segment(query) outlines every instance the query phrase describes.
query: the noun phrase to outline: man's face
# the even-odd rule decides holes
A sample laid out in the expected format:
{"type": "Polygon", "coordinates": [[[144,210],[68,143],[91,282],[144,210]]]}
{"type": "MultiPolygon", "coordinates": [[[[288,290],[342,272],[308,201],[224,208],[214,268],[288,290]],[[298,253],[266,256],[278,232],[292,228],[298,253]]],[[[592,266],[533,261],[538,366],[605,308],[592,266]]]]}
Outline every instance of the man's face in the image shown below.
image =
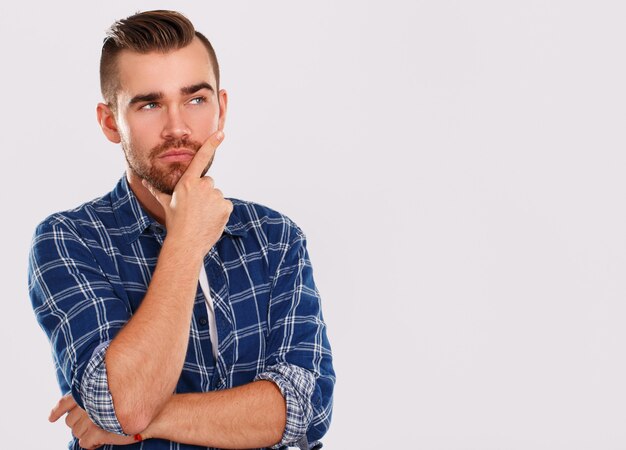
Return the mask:
{"type": "MultiPolygon", "coordinates": [[[[206,48],[196,37],[187,47],[165,53],[154,52],[146,54],[124,51],[118,57],[118,72],[120,88],[117,94],[117,108],[116,121],[120,141],[132,176],[145,179],[156,188],[165,193],[172,194],[175,186],[196,152],[209,136],[223,127],[225,117],[226,97],[224,92],[217,93],[216,81],[206,48]]],[[[204,171],[209,169],[212,159],[204,171]]]]}

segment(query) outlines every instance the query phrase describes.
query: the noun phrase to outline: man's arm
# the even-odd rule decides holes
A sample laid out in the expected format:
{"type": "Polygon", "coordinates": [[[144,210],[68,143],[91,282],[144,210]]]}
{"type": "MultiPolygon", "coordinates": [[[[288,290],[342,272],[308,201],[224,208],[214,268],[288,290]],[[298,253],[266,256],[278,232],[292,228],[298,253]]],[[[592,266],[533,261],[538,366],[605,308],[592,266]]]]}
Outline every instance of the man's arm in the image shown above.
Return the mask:
{"type": "Polygon", "coordinates": [[[280,441],[285,425],[285,402],[276,385],[267,381],[260,381],[227,390],[204,393],[181,394],[173,395],[155,419],[140,436],[127,437],[105,432],[91,421],[84,410],[78,406],[71,395],[64,396],[51,412],[49,420],[54,422],[67,412],[66,423],[79,440],[79,445],[83,448],[95,448],[105,444],[124,445],[134,443],[140,439],[159,438],[182,443],[220,448],[239,449],[266,447],[273,445],[280,441]]]}
{"type": "Polygon", "coordinates": [[[99,375],[106,374],[103,361],[107,345],[127,322],[131,314],[128,303],[123,300],[122,286],[112,283],[99,264],[100,258],[109,258],[102,249],[87,243],[89,236],[79,229],[76,217],[56,214],[42,222],[36,229],[29,257],[29,294],[37,320],[50,341],[59,382],[64,393],[69,391],[81,407],[95,411],[100,405],[109,403],[112,414],[91,414],[98,425],[113,432],[122,433],[114,413],[108,389],[101,390],[97,389],[99,375]]]}
{"type": "Polygon", "coordinates": [[[285,427],[286,415],[285,401],[276,385],[268,381],[258,381],[234,388],[220,391],[174,395],[155,419],[141,435],[145,438],[160,438],[182,443],[220,448],[242,449],[272,446],[280,441],[285,427]]]}
{"type": "Polygon", "coordinates": [[[155,191],[150,185],[144,184],[164,208],[167,233],[150,286],[139,308],[126,325],[112,341],[107,351],[105,360],[108,385],[120,425],[127,434],[134,434],[143,431],[151,422],[171,396],[178,382],[187,351],[190,324],[200,269],[205,256],[221,235],[233,207],[213,185],[213,181],[208,177],[201,177],[203,171],[211,159],[223,136],[222,132],[218,131],[208,139],[196,154],[177,184],[172,196],[155,191]]]}
{"type": "Polygon", "coordinates": [[[202,258],[186,254],[186,247],[168,237],[163,245],[149,288],[138,309],[109,345],[105,358],[107,378],[118,421],[126,434],[136,434],[145,428],[174,391],[182,370],[187,348],[192,310],[202,258]]]}

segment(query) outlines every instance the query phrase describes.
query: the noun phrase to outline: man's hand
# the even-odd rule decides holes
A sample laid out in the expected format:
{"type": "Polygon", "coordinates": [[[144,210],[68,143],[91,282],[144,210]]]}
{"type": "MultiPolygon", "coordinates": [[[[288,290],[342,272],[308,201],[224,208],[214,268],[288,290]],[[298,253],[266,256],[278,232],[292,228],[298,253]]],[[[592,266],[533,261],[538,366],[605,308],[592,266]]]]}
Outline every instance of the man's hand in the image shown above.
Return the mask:
{"type": "Polygon", "coordinates": [[[173,236],[180,237],[191,251],[202,251],[202,258],[219,239],[233,209],[232,203],[224,198],[222,192],[214,186],[213,178],[203,176],[205,169],[213,157],[217,148],[223,139],[223,131],[218,131],[207,139],[194,156],[185,172],[178,181],[171,196],[160,192],[144,180],[143,184],[152,194],[165,210],[166,227],[168,231],[168,237],[173,236]]]}
{"type": "Polygon", "coordinates": [[[67,425],[71,430],[73,435],[78,439],[80,447],[89,450],[97,448],[106,444],[121,445],[128,445],[136,442],[135,438],[131,436],[123,436],[107,432],[103,430],[93,423],[84,410],[77,405],[70,393],[61,398],[52,410],[49,417],[49,422],[55,422],[67,412],[65,421],[67,425]]]}

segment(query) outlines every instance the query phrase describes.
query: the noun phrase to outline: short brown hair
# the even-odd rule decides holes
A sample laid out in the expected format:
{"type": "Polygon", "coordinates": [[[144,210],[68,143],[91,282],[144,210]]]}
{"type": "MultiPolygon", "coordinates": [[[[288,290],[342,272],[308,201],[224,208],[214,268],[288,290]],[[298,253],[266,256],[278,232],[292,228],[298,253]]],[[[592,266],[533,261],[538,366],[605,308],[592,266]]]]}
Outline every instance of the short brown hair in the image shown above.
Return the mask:
{"type": "Polygon", "coordinates": [[[118,54],[125,49],[140,53],[148,53],[153,51],[166,52],[182,48],[190,44],[194,37],[198,37],[207,49],[216,79],[216,89],[219,90],[219,66],[215,52],[209,40],[202,34],[194,29],[193,25],[185,16],[178,12],[166,10],[155,10],[153,11],[139,12],[133,15],[115,22],[109,29],[103,43],[100,64],[100,82],[103,99],[115,111],[117,107],[116,100],[116,94],[119,87],[119,82],[116,63],[118,54]]]}

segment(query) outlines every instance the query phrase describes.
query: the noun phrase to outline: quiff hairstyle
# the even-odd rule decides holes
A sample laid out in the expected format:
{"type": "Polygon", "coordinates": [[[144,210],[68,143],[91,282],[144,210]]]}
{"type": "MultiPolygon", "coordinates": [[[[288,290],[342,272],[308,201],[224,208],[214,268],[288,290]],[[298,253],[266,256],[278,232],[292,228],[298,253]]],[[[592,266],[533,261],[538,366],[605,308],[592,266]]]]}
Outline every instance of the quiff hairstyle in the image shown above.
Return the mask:
{"type": "Polygon", "coordinates": [[[140,12],[126,18],[116,21],[109,29],[103,43],[100,64],[100,81],[102,96],[105,101],[114,112],[117,108],[116,95],[120,87],[117,69],[117,57],[122,50],[128,50],[139,53],[160,52],[164,53],[182,48],[190,44],[197,36],[207,49],[214,72],[218,92],[220,79],[218,61],[214,50],[208,39],[194,28],[193,24],[183,15],[179,12],[166,10],[155,10],[153,11],[140,12]]]}

